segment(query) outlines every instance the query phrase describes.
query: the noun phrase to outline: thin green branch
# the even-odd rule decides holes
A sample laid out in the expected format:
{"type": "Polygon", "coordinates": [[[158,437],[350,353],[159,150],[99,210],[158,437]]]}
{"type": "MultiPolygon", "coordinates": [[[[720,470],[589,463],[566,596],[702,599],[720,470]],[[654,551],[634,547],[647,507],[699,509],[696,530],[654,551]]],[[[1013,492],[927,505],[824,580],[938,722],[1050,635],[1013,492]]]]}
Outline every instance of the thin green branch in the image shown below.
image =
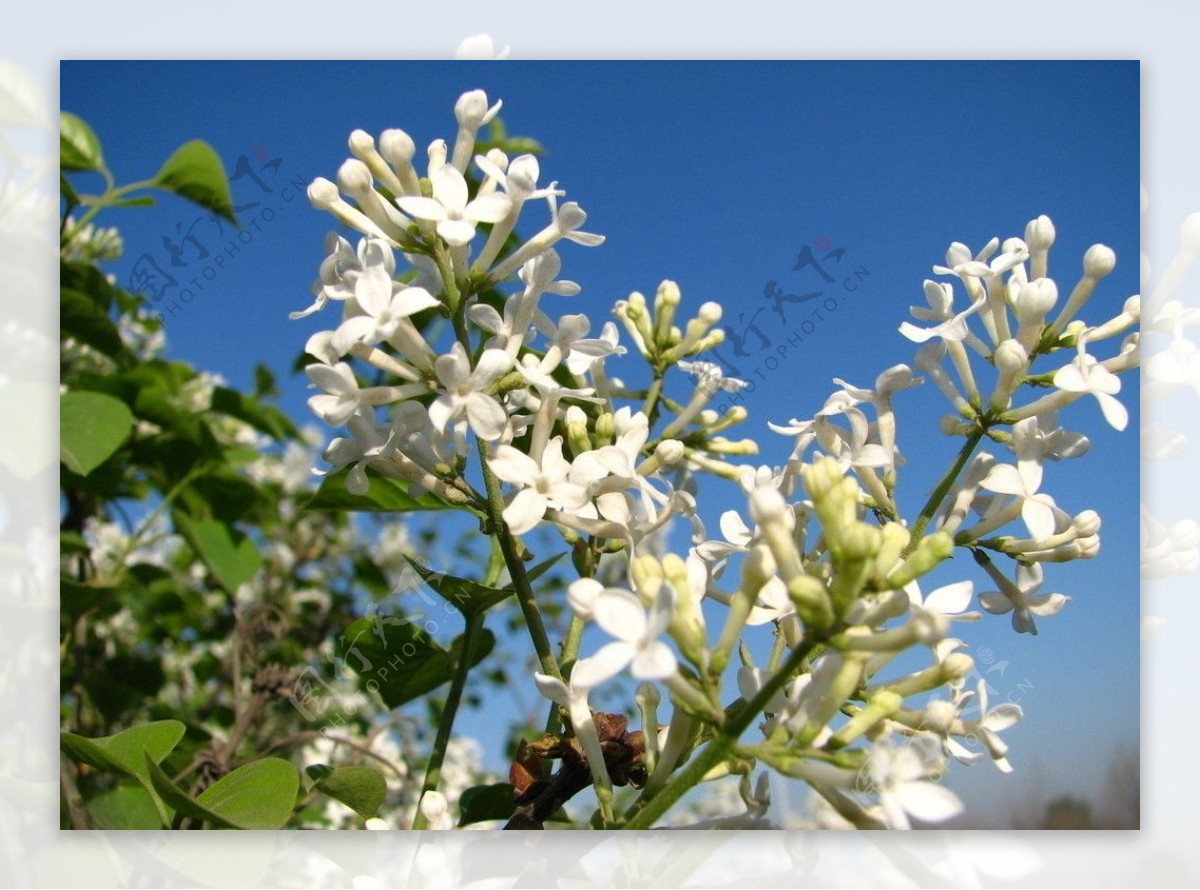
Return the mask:
{"type": "Polygon", "coordinates": [[[715,733],[713,738],[684,769],[651,798],[638,800],[626,815],[626,821],[620,827],[626,830],[648,829],[678,801],[685,793],[701,781],[706,774],[729,756],[743,732],[751,725],[776,693],[781,690],[795,671],[799,669],[819,643],[823,641],[823,637],[815,635],[794,649],[781,668],[773,674],[752,699],[733,713],[715,733]]]}

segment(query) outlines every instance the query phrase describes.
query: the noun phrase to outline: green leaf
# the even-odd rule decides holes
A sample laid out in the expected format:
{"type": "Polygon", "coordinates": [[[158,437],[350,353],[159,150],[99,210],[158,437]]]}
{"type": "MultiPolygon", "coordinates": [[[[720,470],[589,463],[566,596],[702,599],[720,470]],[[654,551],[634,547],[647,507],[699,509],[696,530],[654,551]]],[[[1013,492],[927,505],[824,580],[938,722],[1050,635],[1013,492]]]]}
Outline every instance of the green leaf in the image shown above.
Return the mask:
{"type": "Polygon", "coordinates": [[[123,784],[88,801],[87,808],[98,828],[108,830],[155,830],[163,827],[154,799],[148,791],[137,785],[123,784]]]}
{"type": "Polygon", "coordinates": [[[185,733],[185,724],[176,720],[164,720],[133,727],[109,737],[90,739],[68,732],[60,733],[60,746],[63,752],[77,762],[85,763],[97,769],[120,773],[136,779],[152,797],[163,825],[168,824],[169,817],[161,799],[156,794],[151,779],[151,767],[155,768],[176,746],[185,733]]]}
{"type": "Polygon", "coordinates": [[[180,147],[164,164],[155,176],[154,183],[160,188],[178,195],[220,215],[237,225],[228,180],[221,159],[209,144],[200,140],[192,140],[180,147]]]}
{"type": "Polygon", "coordinates": [[[306,773],[313,780],[313,787],[348,806],[365,819],[375,817],[384,802],[387,792],[386,780],[381,772],[373,768],[364,766],[351,766],[332,768],[322,765],[314,765],[306,768],[306,773]]]}
{"type": "Polygon", "coordinates": [[[459,827],[483,821],[509,819],[515,810],[515,804],[512,785],[507,783],[498,784],[474,786],[463,791],[459,801],[460,813],[459,827]]]}
{"type": "MultiPolygon", "coordinates": [[[[467,616],[484,611],[513,595],[515,591],[511,584],[503,588],[496,588],[446,574],[436,572],[405,554],[405,558],[431,589],[452,606],[467,616]]],[[[565,555],[560,553],[540,563],[527,571],[528,579],[533,582],[565,555]]]]}
{"type": "Polygon", "coordinates": [[[60,166],[63,171],[102,171],[106,170],[100,143],[97,136],[87,123],[75,115],[65,112],[60,112],[60,166]]]}
{"type": "Polygon", "coordinates": [[[176,524],[188,542],[201,558],[220,584],[230,595],[234,595],[239,586],[252,578],[262,565],[262,558],[254,542],[225,523],[214,520],[195,520],[177,512],[175,516],[176,524]]]}
{"type": "MultiPolygon", "coordinates": [[[[360,688],[376,690],[386,705],[393,709],[418,698],[450,681],[462,648],[462,636],[456,638],[448,651],[441,647],[424,630],[422,616],[401,619],[390,616],[378,616],[359,619],[348,627],[337,645],[338,657],[357,673],[360,688]]],[[[495,636],[485,628],[480,635],[471,662],[472,667],[484,660],[495,645],[495,636]]]]}
{"type": "Polygon", "coordinates": [[[298,435],[297,429],[287,416],[278,409],[261,403],[256,397],[223,387],[218,387],[213,390],[211,404],[212,410],[240,419],[270,436],[278,442],[298,435]]]}
{"type": "Polygon", "coordinates": [[[60,291],[60,332],[63,337],[70,336],[112,358],[123,359],[127,354],[127,349],[116,326],[103,309],[88,295],[64,286],[60,291]]]}
{"type": "Polygon", "coordinates": [[[235,826],[244,829],[272,830],[281,828],[288,820],[294,807],[299,786],[299,778],[292,764],[280,758],[268,757],[242,766],[220,779],[196,798],[195,802],[235,826]]]}
{"type": "Polygon", "coordinates": [[[240,767],[219,780],[193,800],[171,781],[161,768],[147,760],[147,769],[154,788],[180,815],[208,822],[217,827],[252,830],[272,830],[281,828],[288,820],[294,807],[299,784],[298,775],[290,763],[279,758],[265,758],[240,767]]]}
{"type": "Polygon", "coordinates": [[[73,621],[86,612],[93,611],[107,613],[109,607],[116,604],[120,589],[112,586],[97,586],[82,584],[64,576],[60,580],[60,616],[66,621],[73,621]]]}
{"type": "Polygon", "coordinates": [[[428,492],[416,498],[408,493],[409,485],[405,481],[381,476],[368,469],[369,490],[363,495],[356,495],[346,491],[347,468],[326,477],[312,497],[304,506],[304,510],[387,512],[406,512],[430,510],[458,509],[428,492]]]}
{"type": "Polygon", "coordinates": [[[65,201],[68,206],[77,206],[79,203],[79,196],[64,176],[60,175],[60,196],[65,201]]]}
{"type": "Polygon", "coordinates": [[[129,436],[134,416],[123,402],[104,394],[82,391],[72,391],[60,395],[60,459],[73,472],[86,476],[110,457],[129,436]]]}

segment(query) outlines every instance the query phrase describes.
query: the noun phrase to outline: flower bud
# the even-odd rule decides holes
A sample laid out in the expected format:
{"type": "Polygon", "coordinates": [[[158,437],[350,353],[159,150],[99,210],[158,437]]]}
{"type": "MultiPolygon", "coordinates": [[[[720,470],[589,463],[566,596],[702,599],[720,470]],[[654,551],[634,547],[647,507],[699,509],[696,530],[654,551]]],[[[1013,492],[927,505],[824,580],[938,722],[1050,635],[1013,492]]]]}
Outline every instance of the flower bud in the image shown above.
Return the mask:
{"type": "Polygon", "coordinates": [[[1021,287],[1014,306],[1014,312],[1021,326],[1040,325],[1058,298],[1057,284],[1050,278],[1039,278],[1021,287]]]}
{"type": "MultiPolygon", "coordinates": [[[[454,112],[460,127],[474,131],[478,129],[484,122],[489,113],[488,99],[486,93],[482,90],[477,89],[462,94],[455,104],[454,112]]],[[[500,107],[497,102],[496,111],[500,107]]]]}
{"type": "Polygon", "coordinates": [[[1005,374],[1012,375],[1022,373],[1028,365],[1028,354],[1022,345],[1015,340],[1010,339],[1004,341],[997,346],[994,352],[993,357],[997,369],[1005,374]]]}
{"type": "Polygon", "coordinates": [[[351,133],[348,139],[348,147],[352,154],[363,161],[363,155],[375,152],[375,142],[373,137],[363,129],[355,129],[351,133]]]}
{"type": "Polygon", "coordinates": [[[757,524],[762,524],[786,521],[790,516],[790,509],[777,489],[765,486],[755,487],[750,495],[749,502],[751,517],[757,524]]]}
{"type": "Polygon", "coordinates": [[[357,159],[348,159],[340,167],[337,174],[337,183],[341,191],[355,197],[364,194],[373,188],[373,178],[369,169],[365,163],[357,159]]]}
{"type": "Polygon", "coordinates": [[[701,305],[697,317],[702,322],[709,326],[715,325],[721,320],[723,312],[722,307],[717,302],[709,301],[701,305]]]}
{"type": "Polygon", "coordinates": [[[1093,279],[1099,279],[1112,272],[1116,264],[1116,255],[1112,249],[1102,244],[1092,245],[1084,254],[1084,271],[1086,276],[1093,279]]]}
{"type": "Polygon", "coordinates": [[[664,575],[662,565],[655,557],[648,554],[644,554],[634,559],[630,565],[630,575],[640,598],[647,604],[653,603],[664,580],[664,575]]]}
{"type": "Polygon", "coordinates": [[[927,573],[946,559],[952,554],[954,547],[953,537],[942,531],[923,537],[901,567],[887,577],[886,583],[889,588],[898,589],[927,573]]]}
{"type": "Polygon", "coordinates": [[[317,210],[328,210],[342,199],[336,185],[328,179],[322,178],[317,178],[308,186],[307,193],[310,203],[317,210]]]}
{"type": "Polygon", "coordinates": [[[1025,241],[1031,251],[1044,251],[1051,247],[1055,241],[1056,233],[1055,228],[1050,218],[1045,215],[1041,215],[1028,223],[1025,230],[1025,241]]]}
{"type": "Polygon", "coordinates": [[[742,566],[742,589],[752,590],[755,594],[769,581],[776,576],[777,566],[769,547],[760,543],[752,546],[742,566]]]}
{"type": "Polygon", "coordinates": [[[1095,536],[1099,532],[1101,525],[1101,517],[1095,510],[1085,510],[1074,517],[1072,523],[1077,534],[1081,537],[1095,536]]]}
{"type": "Polygon", "coordinates": [[[615,420],[614,415],[610,412],[603,412],[598,417],[594,426],[594,431],[597,447],[612,443],[615,436],[615,420]]]}
{"type": "Polygon", "coordinates": [[[397,167],[410,164],[415,155],[416,149],[414,142],[405,131],[398,129],[388,129],[381,133],[379,141],[379,150],[387,161],[397,167]]]}

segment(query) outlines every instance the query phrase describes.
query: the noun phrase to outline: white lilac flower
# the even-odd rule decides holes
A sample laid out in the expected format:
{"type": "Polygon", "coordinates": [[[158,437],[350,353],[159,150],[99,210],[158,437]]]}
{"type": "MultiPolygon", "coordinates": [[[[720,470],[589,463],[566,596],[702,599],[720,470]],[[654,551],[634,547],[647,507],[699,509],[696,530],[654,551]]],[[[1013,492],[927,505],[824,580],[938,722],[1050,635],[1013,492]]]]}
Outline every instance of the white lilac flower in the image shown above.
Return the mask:
{"type": "Polygon", "coordinates": [[[464,173],[475,146],[477,131],[494,118],[502,106],[502,102],[498,100],[495,104],[489,107],[488,98],[485,92],[477,89],[462,94],[455,104],[455,115],[459,125],[451,160],[452,165],[460,172],[464,173]]]}
{"type": "Polygon", "coordinates": [[[981,716],[976,720],[962,722],[969,735],[978,739],[984,746],[993,762],[1001,772],[1008,773],[1013,770],[1006,758],[1008,747],[999,736],[999,733],[1009,728],[1022,719],[1023,711],[1016,703],[1003,702],[989,709],[988,704],[988,689],[986,680],[981,678],[978,682],[975,692],[969,692],[960,697],[958,704],[961,709],[971,697],[978,699],[977,708],[981,716]]]}
{"type": "Polygon", "coordinates": [[[596,676],[606,679],[616,675],[628,666],[633,677],[642,680],[660,680],[675,676],[677,664],[673,650],[659,639],[670,623],[674,607],[675,594],[672,585],[665,583],[660,586],[652,606],[647,610],[639,599],[630,592],[616,589],[606,589],[596,597],[592,609],[595,622],[617,640],[604,646],[590,659],[595,665],[596,676]]]}
{"type": "Polygon", "coordinates": [[[512,367],[512,359],[504,350],[488,349],[483,351],[475,368],[471,369],[469,357],[461,343],[455,343],[450,353],[439,357],[435,364],[436,374],[445,390],[429,407],[429,418],[439,433],[445,433],[447,425],[464,417],[477,435],[490,442],[500,438],[507,422],[507,413],[495,398],[482,392],[512,367]]]}
{"type": "Polygon", "coordinates": [[[447,164],[432,172],[430,178],[433,189],[433,198],[411,196],[399,197],[398,202],[402,210],[419,219],[435,222],[438,235],[454,248],[469,244],[474,237],[477,224],[498,222],[507,215],[511,202],[506,195],[495,193],[481,196],[468,202],[469,194],[465,178],[454,166],[447,164]]]}
{"type": "Polygon", "coordinates": [[[542,695],[566,709],[576,737],[584,748],[589,767],[597,784],[603,789],[611,786],[597,729],[588,701],[590,690],[610,676],[594,658],[584,658],[576,661],[572,668],[568,682],[540,673],[534,675],[535,682],[542,695]]]}
{"type": "Polygon", "coordinates": [[[724,540],[708,540],[699,544],[694,548],[697,555],[705,561],[714,563],[714,579],[720,576],[731,554],[746,552],[753,537],[752,531],[736,510],[728,510],[721,514],[719,525],[724,540]]]}
{"type": "Polygon", "coordinates": [[[904,592],[908,597],[913,608],[938,613],[953,621],[973,621],[982,617],[977,613],[964,611],[969,607],[974,595],[973,581],[967,580],[943,586],[933,591],[927,596],[923,598],[918,584],[915,580],[904,587],[904,592]]]}
{"type": "Polygon", "coordinates": [[[346,481],[346,490],[353,494],[364,495],[370,486],[365,471],[372,460],[385,459],[396,447],[390,435],[392,428],[388,425],[377,425],[369,415],[360,412],[349,418],[348,425],[352,438],[335,438],[324,452],[324,458],[331,466],[327,472],[315,471],[319,476],[334,473],[348,465],[352,465],[346,481]]]}
{"type": "Polygon", "coordinates": [[[355,284],[355,302],[364,314],[347,317],[333,334],[329,345],[340,356],[345,355],[355,343],[361,342],[370,345],[392,338],[407,317],[438,305],[439,301],[423,288],[405,286],[392,280],[381,266],[372,266],[359,275],[355,284]]]}
{"type": "Polygon", "coordinates": [[[899,328],[900,333],[912,342],[923,343],[935,337],[952,342],[960,342],[971,336],[967,319],[983,306],[987,299],[981,297],[973,302],[963,311],[955,314],[953,310],[953,287],[949,284],[925,280],[924,291],[929,308],[911,306],[910,313],[916,318],[923,321],[936,322],[932,328],[921,328],[909,322],[902,323],[899,328]]]}
{"type": "Polygon", "coordinates": [[[878,794],[881,807],[891,828],[904,830],[911,829],[910,816],[924,822],[942,822],[962,813],[963,805],[956,795],[932,779],[942,771],[940,744],[932,734],[922,734],[904,740],[894,747],[891,739],[884,737],[877,741],[869,751],[866,774],[871,790],[878,794]]]}
{"type": "Polygon", "coordinates": [[[1097,400],[1106,421],[1117,430],[1123,430],[1128,422],[1128,411],[1114,396],[1121,388],[1120,379],[1085,351],[1086,337],[1080,337],[1077,357],[1054,374],[1053,384],[1064,392],[1092,394],[1097,400]]]}
{"type": "Polygon", "coordinates": [[[856,408],[848,407],[842,412],[851,424],[848,431],[832,423],[825,417],[818,417],[814,427],[818,444],[829,456],[834,458],[843,472],[850,467],[863,467],[878,468],[891,466],[895,459],[895,452],[889,452],[879,443],[868,443],[869,423],[864,413],[856,408]]]}
{"type": "Polygon", "coordinates": [[[1020,460],[1016,466],[1005,464],[995,464],[980,484],[984,489],[1020,499],[1022,517],[1033,539],[1038,540],[1046,538],[1055,533],[1056,520],[1053,500],[1050,495],[1038,493],[1043,474],[1040,460],[1020,460]]]}
{"type": "Polygon", "coordinates": [[[372,239],[364,238],[359,241],[359,254],[355,252],[345,238],[331,232],[326,236],[325,243],[326,258],[321,263],[317,280],[311,289],[317,300],[307,309],[288,314],[294,320],[306,317],[323,308],[329,299],[344,300],[353,297],[353,279],[364,267],[364,261],[373,257],[373,249],[369,247],[372,239]]]}
{"type": "Polygon", "coordinates": [[[963,280],[998,277],[1028,259],[1029,251],[1019,239],[1012,239],[1018,246],[991,259],[992,255],[1000,248],[999,238],[993,238],[972,258],[969,247],[959,242],[952,243],[946,254],[946,266],[935,265],[932,270],[938,275],[952,275],[963,280]]]}
{"type": "Polygon", "coordinates": [[[570,476],[572,465],[563,455],[563,440],[560,435],[548,440],[542,455],[540,464],[528,455],[509,445],[500,445],[489,462],[490,469],[499,479],[519,487],[518,492],[503,512],[504,520],[514,534],[523,534],[539,524],[548,508],[570,511],[576,511],[589,501],[587,488],[571,480],[570,476]]]}
{"type": "Polygon", "coordinates": [[[1061,593],[1037,594],[1044,581],[1044,572],[1040,563],[1028,564],[1018,564],[1015,584],[997,571],[988,570],[1002,590],[986,592],[979,595],[980,605],[991,614],[1002,614],[1013,613],[1012,626],[1017,632],[1037,635],[1037,629],[1033,616],[1045,617],[1057,614],[1071,599],[1061,593]]]}
{"type": "Polygon", "coordinates": [[[331,426],[342,426],[361,408],[389,404],[429,391],[424,383],[389,386],[360,388],[353,372],[347,364],[339,363],[332,366],[321,364],[310,365],[305,370],[314,385],[324,390],[324,394],[311,397],[307,402],[314,413],[331,426]]]}

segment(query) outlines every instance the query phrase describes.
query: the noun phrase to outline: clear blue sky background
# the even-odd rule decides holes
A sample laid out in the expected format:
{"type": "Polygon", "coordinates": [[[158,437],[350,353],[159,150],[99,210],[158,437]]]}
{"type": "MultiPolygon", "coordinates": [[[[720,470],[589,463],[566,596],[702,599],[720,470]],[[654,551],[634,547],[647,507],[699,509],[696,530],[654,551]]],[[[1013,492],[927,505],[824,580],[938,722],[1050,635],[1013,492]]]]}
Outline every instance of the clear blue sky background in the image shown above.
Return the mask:
{"type": "MultiPolygon", "coordinates": [[[[506,102],[502,115],[512,134],[533,136],[546,145],[542,181],[557,180],[589,213],[588,229],[608,236],[601,248],[563,247],[564,276],[580,282],[584,294],[570,302],[548,298],[543,308],[604,318],[613,301],[673,277],[691,308],[710,298],[723,303],[730,326],[755,316],[772,347],[747,334],[748,359],[731,358],[758,387],[748,398],[754,436],[765,421],[810,416],[830,393],[834,375],[867,386],[881,369],[911,359],[914,348],[895,331],[912,304],[923,304],[921,285],[953,239],[977,248],[992,236],[1020,235],[1028,218],[1048,213],[1059,231],[1050,266],[1063,292],[1075,284],[1083,251],[1098,240],[1115,248],[1120,262],[1083,315],[1093,323],[1109,318],[1138,287],[1139,68],[1137,62],[1003,63],[125,63],[69,62],[62,65],[61,105],[94,125],[119,182],[145,178],[180,142],[200,137],[214,144],[231,173],[244,155],[268,193],[248,175],[234,182],[234,198],[253,238],[228,255],[237,238],[169,196],[152,211],[108,215],[123,230],[128,255],[114,270],[125,283],[137,259],[147,254],[178,281],[160,305],[184,306],[167,324],[172,353],[247,387],[259,360],[277,369],[293,416],[307,420],[305,380],[286,371],[320,318],[289,323],[286,313],[306,306],[331,218],[308,207],[301,188],[316,176],[334,177],[350,130],[402,127],[422,146],[435,138],[454,139],[453,101],[465,90],[479,87],[506,102]],[[786,323],[772,312],[762,290],[769,279],[796,296],[822,289],[840,302],[824,321],[809,318],[810,306],[785,306],[786,323]],[[812,269],[793,271],[801,247],[827,241],[846,250],[828,285],[812,269]],[[766,358],[792,334],[802,336],[773,367],[766,358]],[[173,268],[164,236],[177,243],[194,234],[173,268]],[[851,269],[865,270],[850,292],[843,283],[851,269]],[[197,274],[190,304],[178,299],[197,274]]],[[[1114,748],[1138,744],[1139,672],[1137,387],[1128,378],[1121,396],[1135,421],[1123,435],[1105,427],[1091,398],[1064,414],[1066,425],[1093,438],[1088,458],[1049,467],[1047,488],[1071,512],[1095,507],[1104,518],[1102,554],[1092,562],[1049,567],[1046,588],[1073,596],[1063,615],[1039,621],[1040,637],[1018,636],[1001,616],[962,629],[982,667],[985,647],[1008,668],[988,675],[994,686],[1026,708],[1026,721],[1007,733],[1017,774],[1001,778],[989,764],[952,768],[948,781],[983,823],[1001,825],[1028,800],[1068,791],[1098,798],[1114,748]]],[[[913,514],[957,445],[935,431],[946,405],[931,385],[900,397],[900,446],[915,468],[902,480],[902,502],[913,514]]],[[[782,461],[790,443],[764,433],[766,461],[782,461]]],[[[704,513],[711,520],[738,500],[723,490],[704,513]]],[[[954,563],[985,591],[992,585],[961,556],[954,563]]]]}

